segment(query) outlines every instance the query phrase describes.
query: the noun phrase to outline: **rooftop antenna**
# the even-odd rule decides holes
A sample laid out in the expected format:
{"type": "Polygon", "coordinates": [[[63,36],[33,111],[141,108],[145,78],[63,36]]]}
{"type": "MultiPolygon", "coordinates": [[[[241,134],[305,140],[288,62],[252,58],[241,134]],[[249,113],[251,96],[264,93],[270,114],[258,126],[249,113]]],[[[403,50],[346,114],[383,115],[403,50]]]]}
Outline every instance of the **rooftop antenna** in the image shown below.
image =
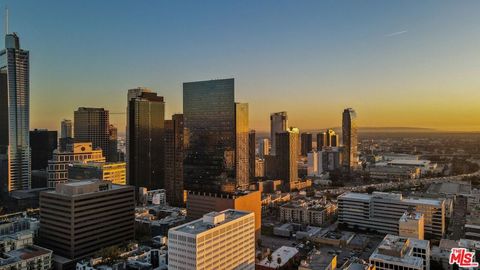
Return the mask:
{"type": "Polygon", "coordinates": [[[8,8],[6,5],[5,10],[5,34],[6,36],[9,32],[8,25],[8,8]]]}

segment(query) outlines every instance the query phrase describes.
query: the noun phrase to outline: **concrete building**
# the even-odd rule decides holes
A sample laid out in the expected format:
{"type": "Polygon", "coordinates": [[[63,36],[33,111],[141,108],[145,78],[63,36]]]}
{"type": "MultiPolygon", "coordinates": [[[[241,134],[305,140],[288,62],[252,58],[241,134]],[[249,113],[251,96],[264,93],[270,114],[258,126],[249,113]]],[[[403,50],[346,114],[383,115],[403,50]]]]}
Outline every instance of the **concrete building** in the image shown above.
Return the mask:
{"type": "Polygon", "coordinates": [[[114,184],[121,185],[126,185],[126,162],[110,162],[106,163],[100,162],[87,162],[85,163],[73,163],[68,166],[68,175],[69,179],[78,180],[96,179],[108,181],[114,184]]]}
{"type": "Polygon", "coordinates": [[[72,120],[65,119],[61,121],[61,131],[60,138],[73,138],[73,125],[72,120]]]}
{"type": "Polygon", "coordinates": [[[383,240],[369,258],[369,262],[379,270],[396,270],[400,269],[423,270],[430,270],[430,242],[426,240],[421,240],[393,235],[386,235],[383,240]]]}
{"type": "Polygon", "coordinates": [[[48,161],[47,173],[48,187],[53,189],[58,183],[62,183],[67,181],[69,177],[68,174],[68,168],[69,164],[81,162],[105,162],[105,158],[102,153],[102,149],[93,149],[92,143],[75,143],[67,145],[65,151],[58,149],[54,151],[52,160],[48,161]]]}
{"type": "Polygon", "coordinates": [[[261,222],[261,191],[240,191],[232,194],[224,193],[216,193],[196,192],[192,191],[187,194],[186,210],[187,208],[187,217],[189,220],[201,218],[204,214],[215,211],[218,212],[228,209],[233,209],[237,210],[253,212],[255,217],[255,231],[257,236],[260,236],[261,222]]]}
{"type": "Polygon", "coordinates": [[[322,171],[332,171],[341,168],[343,156],[344,154],[340,148],[336,147],[324,147],[324,148],[319,154],[319,163],[321,160],[321,169],[319,165],[319,172],[322,171]]]}
{"type": "Polygon", "coordinates": [[[424,240],[424,214],[416,212],[412,212],[406,211],[399,220],[399,236],[404,237],[413,238],[421,240],[424,240]]]}
{"type": "Polygon", "coordinates": [[[306,260],[302,260],[300,265],[297,270],[333,270],[337,269],[337,255],[333,254],[324,254],[320,251],[314,249],[313,251],[308,254],[308,256],[306,260]]]}
{"type": "Polygon", "coordinates": [[[167,200],[170,205],[179,206],[184,206],[184,195],[183,172],[184,146],[184,125],[183,114],[174,114],[171,120],[166,120],[165,123],[165,188],[167,192],[167,200]]]}
{"type": "Polygon", "coordinates": [[[351,192],[342,194],[338,198],[338,221],[351,227],[356,226],[363,229],[371,229],[382,233],[386,233],[398,235],[399,231],[399,220],[407,210],[411,209],[424,215],[424,231],[426,235],[440,239],[445,233],[445,204],[444,200],[436,199],[420,199],[404,198],[401,194],[378,192],[372,194],[354,193],[351,192]]]}
{"type": "Polygon", "coordinates": [[[254,130],[250,130],[248,136],[248,141],[249,139],[248,146],[248,155],[249,175],[249,180],[251,180],[255,179],[256,175],[255,171],[256,163],[256,131],[254,130]]]}
{"type": "Polygon", "coordinates": [[[255,159],[255,177],[264,177],[265,175],[265,160],[260,158],[256,158],[258,159],[255,159]]]}
{"type": "Polygon", "coordinates": [[[74,261],[92,255],[99,250],[104,247],[120,244],[134,239],[134,220],[135,200],[134,187],[128,186],[115,185],[106,181],[96,181],[87,180],[57,184],[55,191],[47,191],[40,194],[40,244],[53,250],[56,254],[74,261]]]}
{"type": "Polygon", "coordinates": [[[248,103],[240,103],[236,102],[235,105],[235,169],[236,171],[235,176],[235,180],[237,188],[244,190],[248,188],[250,176],[250,167],[249,165],[250,155],[249,155],[251,151],[249,145],[249,124],[248,107],[248,103]]]}
{"type": "Polygon", "coordinates": [[[415,167],[415,168],[400,166],[370,166],[367,170],[371,179],[380,180],[395,180],[412,179],[416,179],[420,177],[420,169],[415,167]]]}
{"type": "Polygon", "coordinates": [[[295,248],[286,246],[282,246],[276,250],[271,254],[272,259],[270,262],[267,257],[257,263],[255,269],[260,270],[283,270],[292,269],[293,265],[293,261],[299,256],[299,251],[295,248]]]}
{"type": "Polygon", "coordinates": [[[255,269],[255,218],[254,213],[229,209],[224,211],[207,213],[201,218],[174,228],[170,229],[168,233],[168,268],[171,269],[187,270],[192,269],[247,269],[251,270],[255,269]]]}
{"type": "Polygon", "coordinates": [[[342,166],[348,171],[350,171],[357,168],[358,164],[358,148],[357,127],[356,120],[357,116],[355,111],[351,108],[348,108],[343,111],[342,122],[342,133],[344,152],[342,166]]]}
{"type": "Polygon", "coordinates": [[[285,222],[290,222],[303,224],[307,225],[318,226],[322,226],[326,224],[331,221],[333,217],[336,212],[336,206],[330,203],[324,204],[316,204],[310,205],[304,201],[298,202],[290,202],[280,206],[280,221],[285,222]]]}
{"type": "Polygon", "coordinates": [[[94,149],[102,149],[104,155],[109,162],[108,156],[110,152],[109,131],[110,126],[109,123],[109,111],[102,108],[91,108],[81,107],[76,111],[74,113],[74,119],[75,141],[78,142],[91,142],[94,149]]]}
{"type": "Polygon", "coordinates": [[[276,134],[279,133],[286,131],[288,127],[288,119],[287,112],[283,112],[272,113],[270,116],[271,129],[270,132],[270,140],[271,144],[270,155],[275,156],[276,154],[276,150],[277,146],[276,141],[276,134]]]}
{"type": "Polygon", "coordinates": [[[0,237],[0,270],[9,270],[16,269],[21,270],[25,269],[32,270],[43,270],[52,268],[51,260],[52,258],[52,251],[33,244],[33,233],[25,231],[6,236],[0,237]]]}
{"type": "Polygon", "coordinates": [[[25,190],[31,188],[31,157],[29,141],[30,119],[30,85],[29,76],[30,72],[29,57],[29,51],[21,49],[19,38],[16,33],[8,33],[8,29],[5,38],[5,49],[0,51],[0,192],[9,192],[17,190],[25,190]]]}

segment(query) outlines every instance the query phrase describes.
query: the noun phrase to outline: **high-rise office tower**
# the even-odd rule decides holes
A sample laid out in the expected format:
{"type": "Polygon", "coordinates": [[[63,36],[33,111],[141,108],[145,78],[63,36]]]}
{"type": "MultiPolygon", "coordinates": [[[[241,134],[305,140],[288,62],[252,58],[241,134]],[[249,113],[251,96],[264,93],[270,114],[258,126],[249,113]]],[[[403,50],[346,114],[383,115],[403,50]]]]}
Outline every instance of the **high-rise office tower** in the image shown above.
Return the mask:
{"type": "Polygon", "coordinates": [[[326,135],[326,144],[324,146],[330,147],[334,147],[338,146],[337,139],[338,141],[337,136],[334,130],[332,129],[327,129],[325,133],[326,135]]]}
{"type": "Polygon", "coordinates": [[[249,158],[248,162],[249,166],[249,177],[250,179],[254,179],[255,177],[255,168],[256,148],[256,134],[255,130],[251,130],[249,133],[249,146],[248,144],[249,149],[248,152],[249,158]]]}
{"type": "Polygon", "coordinates": [[[145,187],[148,189],[157,189],[165,187],[165,163],[164,159],[165,131],[165,105],[164,98],[149,90],[142,88],[137,89],[130,89],[127,93],[129,98],[127,116],[128,121],[127,125],[128,129],[127,134],[127,180],[129,184],[138,187],[145,187]]]}
{"type": "Polygon", "coordinates": [[[72,260],[80,259],[93,255],[102,248],[121,244],[134,239],[135,209],[135,198],[134,187],[121,185],[115,185],[107,181],[88,180],[63,183],[58,185],[55,190],[40,192],[40,228],[39,237],[41,245],[50,248],[57,254],[72,260]]]}
{"type": "Polygon", "coordinates": [[[181,269],[185,270],[204,269],[222,269],[255,270],[255,218],[254,213],[250,212],[229,209],[221,212],[211,212],[203,216],[203,218],[173,228],[168,231],[168,247],[169,269],[181,269]]]}
{"type": "Polygon", "coordinates": [[[301,155],[303,156],[307,156],[308,153],[312,151],[312,138],[313,138],[311,133],[302,133],[301,136],[301,155]]]}
{"type": "Polygon", "coordinates": [[[248,189],[250,175],[249,174],[250,169],[249,164],[249,139],[248,104],[246,103],[235,103],[235,138],[236,142],[235,149],[235,162],[236,176],[235,178],[237,187],[244,189],[248,189]]]}
{"type": "Polygon", "coordinates": [[[106,153],[107,157],[107,160],[111,162],[116,162],[119,160],[118,155],[118,149],[117,151],[118,145],[118,138],[117,134],[118,132],[117,127],[113,126],[115,125],[110,124],[109,127],[109,153],[106,153]]]}
{"type": "Polygon", "coordinates": [[[165,186],[168,204],[176,206],[184,206],[183,172],[184,138],[184,125],[183,114],[174,114],[171,120],[166,120],[165,123],[165,186]]]}
{"type": "Polygon", "coordinates": [[[299,130],[296,128],[288,128],[285,132],[276,133],[276,162],[278,174],[278,178],[284,181],[284,185],[287,190],[291,189],[290,188],[290,183],[298,181],[298,167],[297,162],[298,156],[298,152],[299,130]]]}
{"type": "Polygon", "coordinates": [[[91,142],[94,149],[98,148],[102,149],[103,153],[109,162],[110,145],[109,142],[109,111],[102,108],[91,108],[81,107],[76,111],[74,113],[74,119],[75,141],[78,142],[91,142]]]}
{"type": "Polygon", "coordinates": [[[183,104],[185,131],[184,181],[186,190],[201,190],[208,191],[219,190],[228,183],[242,186],[248,178],[248,107],[244,104],[234,104],[234,78],[225,79],[183,83],[183,104]],[[238,140],[236,135],[240,135],[245,132],[245,137],[238,140]],[[239,151],[245,151],[245,153],[235,153],[239,151]]]}
{"type": "Polygon", "coordinates": [[[52,159],[54,150],[57,149],[57,131],[49,131],[45,129],[36,129],[30,132],[31,161],[31,170],[46,170],[48,165],[48,161],[52,159]]]}
{"type": "Polygon", "coordinates": [[[5,37],[5,49],[0,52],[0,191],[9,192],[16,190],[29,189],[31,186],[31,167],[30,160],[31,156],[29,142],[29,111],[30,107],[29,70],[29,51],[21,49],[19,38],[16,33],[8,34],[5,37]]]}
{"type": "Polygon", "coordinates": [[[59,138],[73,138],[73,125],[71,120],[65,119],[61,121],[61,137],[59,138]]]}
{"type": "Polygon", "coordinates": [[[265,139],[260,140],[259,149],[259,156],[262,158],[266,157],[265,156],[270,154],[270,140],[267,138],[263,138],[265,139]]]}
{"type": "Polygon", "coordinates": [[[327,137],[326,132],[319,132],[321,133],[317,133],[317,151],[321,151],[324,146],[327,146],[326,139],[327,137]]]}
{"type": "Polygon", "coordinates": [[[356,112],[352,108],[348,108],[343,111],[342,124],[342,133],[344,150],[345,150],[343,157],[343,161],[342,163],[345,169],[349,171],[355,168],[358,164],[357,143],[358,143],[357,139],[357,135],[356,112]]]}
{"type": "Polygon", "coordinates": [[[288,123],[287,112],[279,112],[275,113],[272,113],[270,117],[271,125],[271,144],[270,155],[276,156],[276,133],[284,132],[288,127],[288,123]]]}

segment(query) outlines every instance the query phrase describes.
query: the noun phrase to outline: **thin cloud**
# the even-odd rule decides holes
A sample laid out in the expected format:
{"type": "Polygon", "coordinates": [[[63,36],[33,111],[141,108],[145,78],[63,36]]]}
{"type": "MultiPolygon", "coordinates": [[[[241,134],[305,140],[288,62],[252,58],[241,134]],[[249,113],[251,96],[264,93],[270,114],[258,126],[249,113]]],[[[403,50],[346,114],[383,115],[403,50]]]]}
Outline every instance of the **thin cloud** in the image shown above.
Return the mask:
{"type": "Polygon", "coordinates": [[[407,30],[402,30],[404,31],[400,31],[391,33],[385,35],[385,37],[391,37],[400,35],[404,34],[408,32],[407,30]]]}

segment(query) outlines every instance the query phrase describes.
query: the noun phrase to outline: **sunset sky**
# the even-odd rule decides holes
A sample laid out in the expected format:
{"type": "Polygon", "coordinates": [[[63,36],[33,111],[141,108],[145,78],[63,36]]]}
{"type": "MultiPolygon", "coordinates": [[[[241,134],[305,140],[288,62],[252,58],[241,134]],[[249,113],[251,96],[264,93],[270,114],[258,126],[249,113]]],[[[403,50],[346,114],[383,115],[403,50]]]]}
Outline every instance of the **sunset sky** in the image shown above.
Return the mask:
{"type": "MultiPolygon", "coordinates": [[[[182,111],[182,82],[234,77],[236,81],[236,100],[250,103],[250,128],[264,131],[269,129],[269,113],[279,111],[288,111],[290,124],[301,129],[310,129],[340,126],[342,110],[351,106],[357,111],[360,126],[377,127],[409,126],[459,131],[480,131],[480,1],[197,1],[67,1],[9,0],[0,2],[8,6],[10,17],[10,32],[19,32],[21,46],[31,52],[31,128],[58,129],[62,118],[73,118],[73,111],[80,106],[104,107],[112,112],[124,112],[126,107],[126,90],[139,86],[149,87],[165,97],[167,116],[182,111]]],[[[111,115],[111,122],[124,130],[125,114],[111,115]]]]}

